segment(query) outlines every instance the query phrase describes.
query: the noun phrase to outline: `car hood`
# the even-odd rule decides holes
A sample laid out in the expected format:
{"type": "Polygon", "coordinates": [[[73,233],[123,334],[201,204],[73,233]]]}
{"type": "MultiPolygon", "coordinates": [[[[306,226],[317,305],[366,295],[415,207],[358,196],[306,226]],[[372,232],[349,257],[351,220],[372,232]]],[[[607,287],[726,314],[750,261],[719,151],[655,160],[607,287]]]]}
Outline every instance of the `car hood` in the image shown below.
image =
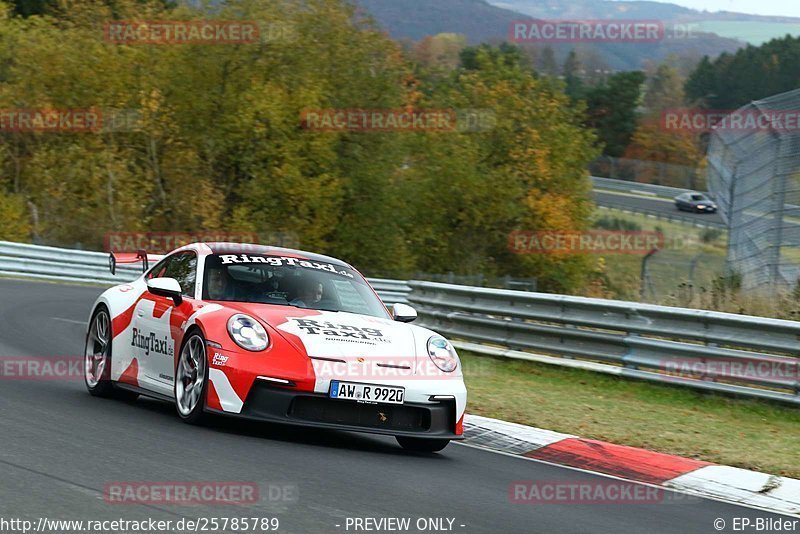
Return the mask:
{"type": "Polygon", "coordinates": [[[301,353],[313,358],[349,361],[364,358],[386,361],[406,361],[410,364],[414,363],[418,354],[419,342],[427,343],[429,330],[392,320],[344,312],[333,312],[263,304],[225,303],[231,308],[258,318],[285,339],[301,353]]]}

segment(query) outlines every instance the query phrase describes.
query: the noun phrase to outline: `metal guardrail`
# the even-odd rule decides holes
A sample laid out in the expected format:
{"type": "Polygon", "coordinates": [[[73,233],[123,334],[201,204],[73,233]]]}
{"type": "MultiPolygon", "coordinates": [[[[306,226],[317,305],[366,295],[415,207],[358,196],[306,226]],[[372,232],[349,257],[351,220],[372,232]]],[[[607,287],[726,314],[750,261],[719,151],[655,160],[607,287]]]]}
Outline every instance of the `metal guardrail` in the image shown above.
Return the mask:
{"type": "Polygon", "coordinates": [[[591,177],[594,189],[608,190],[628,193],[641,196],[653,196],[672,199],[680,194],[693,191],[689,189],[678,188],[658,185],[641,183],[630,181],[599,177],[591,177]]]}
{"type": "Polygon", "coordinates": [[[454,339],[457,347],[491,355],[541,361],[663,383],[800,404],[800,322],[609,300],[469,287],[416,281],[410,281],[409,303],[417,307],[421,323],[454,339]]]}
{"type": "Polygon", "coordinates": [[[600,208],[641,214],[649,217],[672,222],[704,228],[723,230],[727,230],[725,224],[720,222],[704,220],[679,212],[672,213],[635,206],[632,206],[622,201],[617,202],[613,201],[603,200],[602,204],[598,204],[600,208]]]}
{"type": "MultiPolygon", "coordinates": [[[[663,198],[672,200],[680,194],[688,192],[695,192],[695,190],[650,184],[636,182],[628,180],[624,180],[591,176],[590,178],[592,182],[594,190],[620,192],[638,196],[663,198]]],[[[787,203],[785,204],[786,210],[796,210],[800,209],[800,205],[787,203]]],[[[709,191],[703,193],[717,200],[715,195],[709,191]]]]}
{"type": "Polygon", "coordinates": [[[406,281],[395,280],[374,278],[369,278],[368,280],[385,304],[407,303],[407,296],[411,290],[406,281]]]}
{"type": "Polygon", "coordinates": [[[93,252],[0,241],[0,275],[11,276],[23,276],[31,278],[61,281],[110,284],[119,284],[132,280],[141,274],[141,268],[129,266],[117,266],[117,275],[110,275],[108,253],[93,252]]]}
{"type": "MultiPolygon", "coordinates": [[[[675,196],[692,190],[621,180],[598,177],[591,177],[594,191],[610,191],[648,198],[659,198],[672,200],[675,196]]],[[[688,224],[698,227],[724,230],[728,227],[721,222],[703,220],[677,211],[672,213],[661,210],[651,209],[633,205],[625,201],[622,195],[620,200],[610,200],[606,198],[596,201],[597,205],[603,208],[626,211],[645,215],[655,218],[684,224],[688,224]]]]}
{"type": "MultiPolygon", "coordinates": [[[[385,303],[407,302],[418,308],[420,323],[452,338],[456,347],[488,355],[528,360],[713,391],[800,404],[800,322],[627,302],[416,281],[369,279],[385,303]]],[[[107,254],[0,241],[0,275],[111,285],[132,280],[141,272],[134,267],[120,266],[115,277],[109,274],[107,254]]]]}
{"type": "MultiPolygon", "coordinates": [[[[109,271],[109,262],[107,253],[60,248],[0,241],[0,276],[21,276],[38,279],[108,285],[120,284],[133,280],[141,274],[141,267],[135,266],[118,265],[114,276],[109,271]]],[[[406,295],[410,292],[410,288],[405,281],[378,279],[368,279],[385,303],[392,304],[399,302],[406,303],[406,295]]]]}

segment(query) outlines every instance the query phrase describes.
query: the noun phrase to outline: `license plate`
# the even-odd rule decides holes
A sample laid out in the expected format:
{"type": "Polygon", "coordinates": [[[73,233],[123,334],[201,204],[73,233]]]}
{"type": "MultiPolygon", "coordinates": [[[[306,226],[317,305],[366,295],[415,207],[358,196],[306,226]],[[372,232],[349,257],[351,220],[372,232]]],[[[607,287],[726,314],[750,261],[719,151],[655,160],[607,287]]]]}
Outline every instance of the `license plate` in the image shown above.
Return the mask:
{"type": "Polygon", "coordinates": [[[403,404],[404,400],[404,388],[400,387],[365,384],[337,381],[331,381],[329,394],[330,398],[352,400],[370,403],[403,404]]]}

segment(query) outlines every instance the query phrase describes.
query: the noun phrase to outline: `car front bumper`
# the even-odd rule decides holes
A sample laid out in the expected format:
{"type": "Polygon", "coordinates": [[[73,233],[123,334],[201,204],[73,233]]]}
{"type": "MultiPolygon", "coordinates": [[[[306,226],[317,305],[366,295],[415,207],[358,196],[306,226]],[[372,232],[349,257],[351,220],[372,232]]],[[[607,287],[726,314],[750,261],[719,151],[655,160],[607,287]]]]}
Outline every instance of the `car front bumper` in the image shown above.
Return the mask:
{"type": "Polygon", "coordinates": [[[287,387],[273,385],[262,381],[256,381],[249,393],[240,413],[235,414],[227,411],[207,410],[213,413],[253,420],[329,429],[421,438],[461,440],[464,436],[456,433],[456,403],[454,398],[425,403],[409,402],[399,405],[361,403],[356,401],[331,399],[325,394],[297,390],[287,387]]]}

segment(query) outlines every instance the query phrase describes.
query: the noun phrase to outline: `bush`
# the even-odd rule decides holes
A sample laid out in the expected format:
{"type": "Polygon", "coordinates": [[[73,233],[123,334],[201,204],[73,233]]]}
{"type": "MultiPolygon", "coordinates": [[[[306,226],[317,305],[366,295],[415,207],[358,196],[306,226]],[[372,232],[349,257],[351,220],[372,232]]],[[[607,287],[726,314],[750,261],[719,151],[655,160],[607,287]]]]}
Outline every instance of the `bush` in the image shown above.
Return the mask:
{"type": "Polygon", "coordinates": [[[31,234],[31,227],[25,205],[24,199],[16,195],[11,195],[0,192],[0,240],[7,241],[29,242],[31,234]]]}
{"type": "Polygon", "coordinates": [[[700,238],[703,243],[708,244],[712,243],[716,241],[723,235],[723,231],[718,229],[709,228],[702,231],[700,238]]]}
{"type": "Polygon", "coordinates": [[[641,231],[642,227],[639,223],[614,216],[608,216],[604,215],[595,221],[593,226],[596,228],[605,230],[626,231],[641,231]]]}

